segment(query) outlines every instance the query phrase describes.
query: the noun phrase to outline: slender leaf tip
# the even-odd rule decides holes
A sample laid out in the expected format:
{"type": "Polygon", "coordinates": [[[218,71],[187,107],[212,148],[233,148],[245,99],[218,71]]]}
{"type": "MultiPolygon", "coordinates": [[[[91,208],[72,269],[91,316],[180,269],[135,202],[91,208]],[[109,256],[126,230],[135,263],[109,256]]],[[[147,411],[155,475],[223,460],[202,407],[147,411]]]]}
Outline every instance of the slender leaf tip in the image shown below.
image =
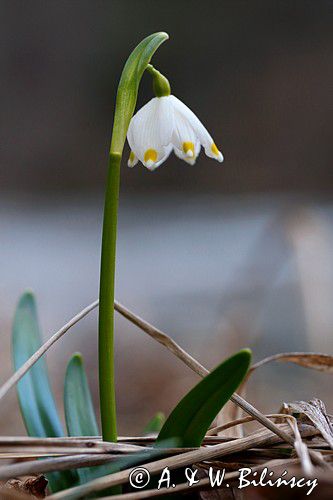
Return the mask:
{"type": "Polygon", "coordinates": [[[79,352],[75,352],[71,357],[70,361],[68,362],[76,362],[82,365],[83,363],[83,355],[79,352]]]}
{"type": "Polygon", "coordinates": [[[26,302],[27,306],[29,304],[31,304],[35,302],[35,295],[32,289],[26,289],[22,294],[19,299],[18,304],[21,306],[25,305],[26,302]]]}
{"type": "Polygon", "coordinates": [[[242,354],[247,356],[251,358],[252,356],[252,350],[248,348],[244,348],[242,349],[236,354],[241,355],[242,355],[242,354]]]}

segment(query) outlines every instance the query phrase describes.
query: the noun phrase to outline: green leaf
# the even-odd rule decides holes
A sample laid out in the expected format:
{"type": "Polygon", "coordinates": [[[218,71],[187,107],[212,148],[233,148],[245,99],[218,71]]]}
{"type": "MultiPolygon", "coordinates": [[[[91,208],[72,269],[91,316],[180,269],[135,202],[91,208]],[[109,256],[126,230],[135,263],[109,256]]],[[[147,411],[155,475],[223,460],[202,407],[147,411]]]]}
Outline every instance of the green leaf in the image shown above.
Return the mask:
{"type": "Polygon", "coordinates": [[[65,379],[64,394],[64,405],[67,430],[69,436],[99,436],[99,431],[86,375],[83,364],[82,355],[79,353],[75,353],[70,360],[67,367],[65,379]]]}
{"type": "Polygon", "coordinates": [[[143,74],[155,52],[161,44],[169,38],[167,33],[159,32],[151,35],[143,39],[132,52],[125,65],[122,73],[117,92],[116,105],[113,134],[111,146],[111,152],[121,154],[123,149],[129,124],[135,110],[139,85],[143,74]]]}
{"type": "MultiPolygon", "coordinates": [[[[22,415],[28,435],[34,437],[56,437],[64,435],[60,419],[58,415],[53,394],[50,386],[47,368],[45,360],[41,358],[23,377],[17,384],[17,393],[22,415]]],[[[15,371],[19,369],[30,356],[35,353],[42,344],[34,295],[30,292],[25,292],[18,303],[14,319],[12,335],[12,352],[15,371]]],[[[76,474],[69,472],[50,473],[47,476],[51,490],[56,491],[72,486],[77,478],[76,474]]]]}
{"type": "MultiPolygon", "coordinates": [[[[67,430],[69,436],[99,436],[99,430],[95,414],[86,374],[84,369],[82,355],[79,353],[75,353],[70,360],[67,367],[65,379],[64,394],[64,405],[67,430]]],[[[97,466],[78,469],[78,473],[80,482],[82,484],[96,478],[110,473],[110,465],[97,466]]]]}
{"type": "Polygon", "coordinates": [[[143,431],[143,434],[147,434],[156,433],[160,431],[165,421],[165,415],[161,412],[157,412],[152,419],[148,422],[143,431]]]}
{"type": "Polygon", "coordinates": [[[156,442],[157,446],[161,446],[161,441],[174,437],[179,439],[180,447],[199,447],[212,421],[240,384],[248,371],[251,359],[251,350],[244,349],[227,359],[196,385],[179,403],[168,418],[160,432],[156,442]]]}

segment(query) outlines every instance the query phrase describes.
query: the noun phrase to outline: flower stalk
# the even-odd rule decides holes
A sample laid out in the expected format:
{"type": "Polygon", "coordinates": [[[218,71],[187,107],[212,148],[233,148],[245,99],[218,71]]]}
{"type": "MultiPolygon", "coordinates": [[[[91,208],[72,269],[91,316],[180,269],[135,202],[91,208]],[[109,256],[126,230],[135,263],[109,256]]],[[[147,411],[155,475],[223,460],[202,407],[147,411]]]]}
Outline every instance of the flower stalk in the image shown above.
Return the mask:
{"type": "Polygon", "coordinates": [[[116,442],[117,438],[116,407],[114,371],[114,296],[117,230],[118,207],[120,180],[120,168],[123,150],[130,121],[134,113],[140,80],[149,63],[152,56],[157,49],[168,37],[167,33],[159,32],[146,37],[134,50],[129,57],[124,67],[118,87],[114,120],[109,158],[108,174],[105,199],[102,240],[100,280],[99,329],[99,376],[100,406],[103,440],[116,442]]]}

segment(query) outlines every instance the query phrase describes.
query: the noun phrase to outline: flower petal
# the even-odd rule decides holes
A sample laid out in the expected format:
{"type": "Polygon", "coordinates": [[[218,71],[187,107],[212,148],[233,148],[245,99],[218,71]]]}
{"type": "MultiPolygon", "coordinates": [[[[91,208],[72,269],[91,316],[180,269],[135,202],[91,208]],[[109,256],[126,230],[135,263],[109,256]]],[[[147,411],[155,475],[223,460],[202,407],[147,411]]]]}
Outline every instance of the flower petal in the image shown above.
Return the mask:
{"type": "MultiPolygon", "coordinates": [[[[191,128],[198,139],[205,149],[206,155],[212,158],[216,159],[221,162],[223,161],[223,156],[216,146],[211,136],[207,130],[201,122],[197,117],[184,103],[174,96],[170,94],[169,98],[173,105],[175,110],[175,125],[179,126],[181,122],[178,115],[181,115],[182,119],[187,122],[187,127],[191,128]]],[[[185,132],[185,127],[182,127],[182,132],[185,132]]],[[[177,146],[179,150],[180,149],[178,144],[177,146]]]]}
{"type": "MultiPolygon", "coordinates": [[[[176,147],[174,147],[174,151],[175,155],[186,162],[191,165],[194,165],[198,156],[200,152],[201,146],[200,142],[197,140],[193,146],[194,146],[193,151],[194,155],[189,155],[189,153],[185,146],[182,150],[176,147]]],[[[191,146],[191,151],[192,149],[192,144],[191,146]]]]}
{"type": "Polygon", "coordinates": [[[129,156],[128,161],[127,163],[128,167],[132,168],[137,164],[139,160],[138,159],[133,151],[131,151],[129,156]]]}
{"type": "MultiPolygon", "coordinates": [[[[172,145],[169,145],[159,152],[157,160],[153,158],[148,157],[146,161],[143,162],[146,167],[151,171],[155,170],[158,167],[167,159],[172,151],[172,145]]],[[[148,149],[148,153],[147,157],[149,155],[149,151],[148,149]]]]}
{"type": "Polygon", "coordinates": [[[135,155],[147,168],[152,169],[161,164],[171,152],[170,146],[174,121],[174,113],[173,108],[168,96],[159,98],[154,98],[150,101],[134,115],[130,123],[128,131],[127,138],[131,148],[135,155]]]}

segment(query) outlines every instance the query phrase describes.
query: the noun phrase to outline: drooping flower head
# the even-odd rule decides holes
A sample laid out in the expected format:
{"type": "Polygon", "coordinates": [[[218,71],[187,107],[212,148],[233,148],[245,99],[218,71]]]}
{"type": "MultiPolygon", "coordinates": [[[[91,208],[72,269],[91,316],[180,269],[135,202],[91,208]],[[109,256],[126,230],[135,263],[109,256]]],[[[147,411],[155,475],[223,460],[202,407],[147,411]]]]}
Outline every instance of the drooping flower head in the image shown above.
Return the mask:
{"type": "Polygon", "coordinates": [[[169,91],[165,90],[164,95],[153,98],[134,115],[129,126],[127,137],[131,150],[127,166],[134,167],[140,161],[150,170],[154,170],[165,161],[173,150],[177,156],[193,166],[202,146],[207,156],[222,162],[224,157],[215,144],[211,136],[198,118],[186,105],[173,95],[165,95],[169,91]]]}

